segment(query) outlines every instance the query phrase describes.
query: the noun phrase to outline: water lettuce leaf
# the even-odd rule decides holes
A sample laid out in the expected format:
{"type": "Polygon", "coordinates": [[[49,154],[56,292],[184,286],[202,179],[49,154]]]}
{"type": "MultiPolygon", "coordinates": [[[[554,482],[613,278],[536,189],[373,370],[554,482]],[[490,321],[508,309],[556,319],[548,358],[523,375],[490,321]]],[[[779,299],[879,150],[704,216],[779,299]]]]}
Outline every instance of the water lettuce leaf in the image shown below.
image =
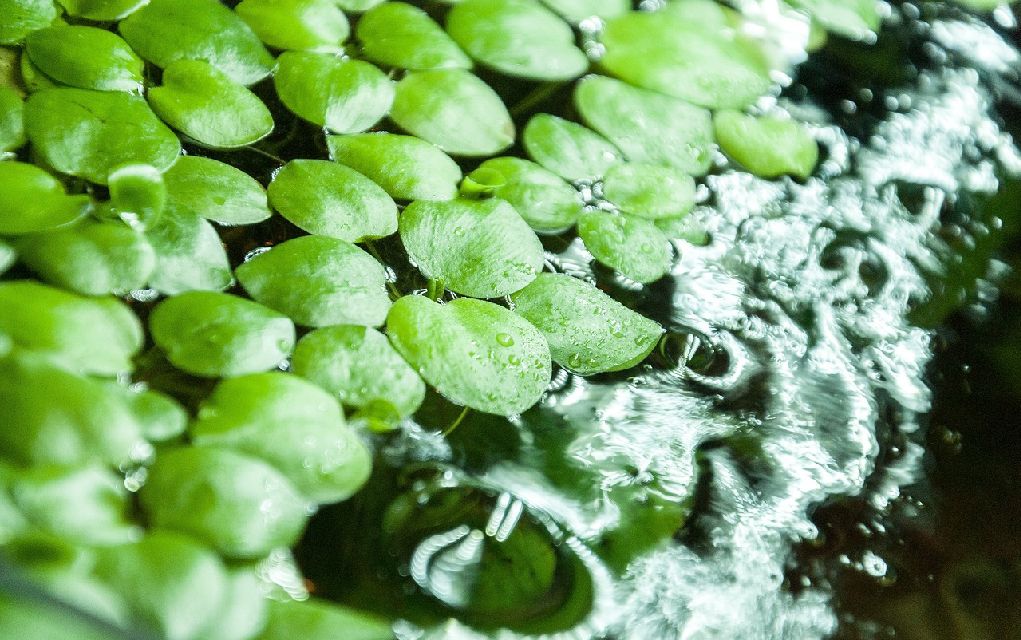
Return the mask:
{"type": "Polygon", "coordinates": [[[682,217],[691,211],[695,203],[696,185],[691,176],[673,169],[656,165],[629,163],[623,163],[611,167],[605,175],[603,185],[603,194],[606,200],[612,203],[625,213],[652,220],[682,217]]]}
{"type": "Polygon", "coordinates": [[[112,210],[123,220],[134,227],[144,228],[157,222],[162,215],[166,206],[167,192],[162,173],[152,165],[132,164],[116,168],[109,175],[108,186],[112,210]]]}
{"type": "Polygon", "coordinates": [[[53,0],[0,0],[0,15],[4,16],[0,24],[0,45],[11,45],[20,43],[31,32],[47,27],[57,19],[59,11],[53,0]]]}

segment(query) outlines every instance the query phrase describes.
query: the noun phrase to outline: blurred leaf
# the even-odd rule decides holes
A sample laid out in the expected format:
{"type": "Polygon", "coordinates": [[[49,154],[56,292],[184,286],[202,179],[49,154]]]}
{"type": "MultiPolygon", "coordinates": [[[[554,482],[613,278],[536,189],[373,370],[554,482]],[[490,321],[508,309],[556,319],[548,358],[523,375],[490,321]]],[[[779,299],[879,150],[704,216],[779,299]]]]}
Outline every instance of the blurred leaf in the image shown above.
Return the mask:
{"type": "Polygon", "coordinates": [[[298,638],[305,640],[332,640],[341,636],[345,640],[392,640],[393,634],[390,625],[384,620],[371,615],[337,605],[316,600],[299,602],[287,602],[269,601],[269,621],[267,627],[256,640],[291,640],[298,638]]]}
{"type": "Polygon", "coordinates": [[[631,2],[627,0],[542,0],[546,5],[572,23],[576,24],[587,18],[595,16],[605,19],[625,13],[631,8],[631,2]]]}
{"type": "Polygon", "coordinates": [[[0,229],[1,235],[18,235],[38,232],[67,225],[83,217],[89,210],[90,198],[84,195],[67,196],[61,183],[45,171],[33,165],[12,161],[2,161],[0,165],[0,229]]]}

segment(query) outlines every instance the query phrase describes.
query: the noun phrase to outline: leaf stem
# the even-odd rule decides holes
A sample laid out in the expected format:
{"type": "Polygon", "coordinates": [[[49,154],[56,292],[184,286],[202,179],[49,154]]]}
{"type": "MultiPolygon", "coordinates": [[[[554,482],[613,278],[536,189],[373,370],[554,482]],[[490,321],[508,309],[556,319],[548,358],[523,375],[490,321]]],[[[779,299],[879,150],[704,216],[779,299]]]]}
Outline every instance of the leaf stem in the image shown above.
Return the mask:
{"type": "Polygon", "coordinates": [[[566,83],[559,82],[555,83],[547,83],[541,84],[510,108],[509,112],[514,118],[519,117],[551,97],[563,87],[566,83]]]}
{"type": "MultiPolygon", "coordinates": [[[[386,268],[386,263],[372,241],[370,240],[365,240],[363,244],[370,254],[381,264],[386,268]]],[[[391,280],[387,279],[386,281],[386,285],[390,293],[392,300],[396,300],[403,296],[396,286],[391,280]]]]}
{"type": "Polygon", "coordinates": [[[445,437],[449,436],[462,422],[469,412],[469,407],[464,407],[458,417],[442,432],[442,436],[445,437]]]}

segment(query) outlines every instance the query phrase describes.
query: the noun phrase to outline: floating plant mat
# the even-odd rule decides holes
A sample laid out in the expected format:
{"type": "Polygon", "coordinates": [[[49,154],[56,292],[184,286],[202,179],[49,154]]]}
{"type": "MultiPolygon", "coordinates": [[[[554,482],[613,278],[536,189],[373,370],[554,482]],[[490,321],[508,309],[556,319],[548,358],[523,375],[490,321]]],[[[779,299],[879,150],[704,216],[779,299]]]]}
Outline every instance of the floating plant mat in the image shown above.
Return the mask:
{"type": "MultiPolygon", "coordinates": [[[[1003,35],[1010,9],[980,18],[981,3],[774,2],[527,0],[402,3],[345,0],[85,2],[0,0],[0,496],[1,637],[87,637],[78,624],[182,640],[526,638],[823,638],[839,627],[827,585],[784,583],[794,546],[818,539],[811,509],[840,496],[863,495],[880,510],[920,473],[920,421],[931,402],[924,378],[933,326],[974,297],[1010,220],[989,218],[1021,168],[1021,159],[996,113],[1021,63],[1003,35]],[[935,233],[952,215],[956,232],[935,233]]],[[[862,570],[882,579],[882,565],[870,561],[862,570]]]]}

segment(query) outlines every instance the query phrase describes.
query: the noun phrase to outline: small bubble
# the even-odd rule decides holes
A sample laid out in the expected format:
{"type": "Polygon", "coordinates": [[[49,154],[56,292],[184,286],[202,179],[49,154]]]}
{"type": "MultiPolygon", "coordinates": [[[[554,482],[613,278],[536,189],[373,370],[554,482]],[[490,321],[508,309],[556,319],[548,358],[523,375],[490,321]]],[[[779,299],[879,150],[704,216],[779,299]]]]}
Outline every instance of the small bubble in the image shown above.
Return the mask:
{"type": "Polygon", "coordinates": [[[498,344],[505,347],[509,347],[514,345],[514,340],[509,334],[505,333],[500,333],[496,335],[496,340],[498,344]]]}

